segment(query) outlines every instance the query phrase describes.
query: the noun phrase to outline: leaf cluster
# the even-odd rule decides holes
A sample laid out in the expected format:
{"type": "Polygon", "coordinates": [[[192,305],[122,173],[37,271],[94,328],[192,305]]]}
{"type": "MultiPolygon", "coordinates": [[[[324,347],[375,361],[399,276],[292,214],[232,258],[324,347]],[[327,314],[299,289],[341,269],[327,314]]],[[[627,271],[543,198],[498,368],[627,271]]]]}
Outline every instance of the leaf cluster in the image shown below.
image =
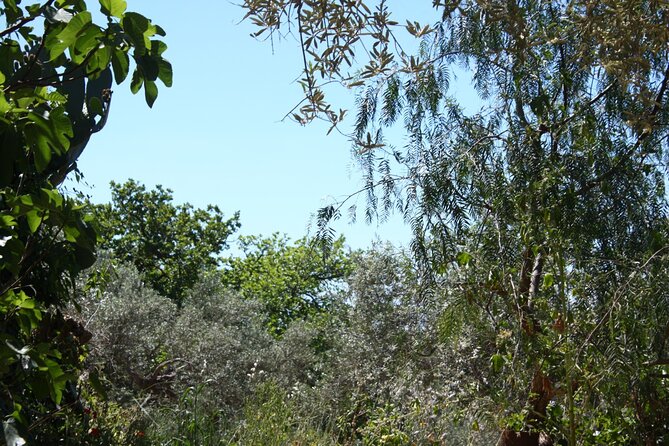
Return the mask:
{"type": "Polygon", "coordinates": [[[288,238],[275,234],[268,238],[255,236],[241,237],[239,243],[244,256],[227,259],[221,273],[223,282],[232,289],[237,290],[243,296],[261,301],[265,304],[267,315],[266,325],[272,334],[281,335],[293,321],[307,318],[321,312],[327,312],[331,303],[330,295],[350,272],[351,264],[344,247],[344,239],[340,238],[333,243],[331,251],[324,252],[320,246],[305,238],[290,244],[288,238]]]}
{"type": "Polygon", "coordinates": [[[165,32],[138,13],[126,12],[126,2],[119,0],[101,0],[100,9],[108,23],[102,25],[95,23],[85,1],[51,0],[27,5],[15,0],[4,0],[0,6],[0,91],[0,327],[0,372],[1,414],[17,421],[18,442],[37,418],[47,416],[74,393],[66,391],[81,363],[88,335],[76,322],[64,318],[59,310],[72,300],[72,287],[76,274],[94,263],[97,237],[91,217],[81,205],[61,194],[57,187],[76,166],[76,162],[92,135],[104,126],[109,110],[112,82],[121,83],[131,71],[130,58],[136,62],[133,77],[144,82],[147,102],[152,105],[157,93],[153,81],[160,78],[168,87],[171,83],[171,65],[161,56],[167,47],[154,37],[165,32]]]}
{"type": "Polygon", "coordinates": [[[226,220],[218,207],[210,206],[205,209],[195,209],[189,204],[174,204],[171,190],[158,186],[151,191],[135,181],[129,180],[123,184],[111,183],[112,195],[111,203],[95,206],[95,214],[101,239],[100,247],[110,251],[112,256],[121,261],[134,264],[153,288],[160,294],[180,304],[184,296],[205,271],[214,269],[221,264],[220,254],[228,245],[228,238],[240,226],[238,213],[226,220]]]}

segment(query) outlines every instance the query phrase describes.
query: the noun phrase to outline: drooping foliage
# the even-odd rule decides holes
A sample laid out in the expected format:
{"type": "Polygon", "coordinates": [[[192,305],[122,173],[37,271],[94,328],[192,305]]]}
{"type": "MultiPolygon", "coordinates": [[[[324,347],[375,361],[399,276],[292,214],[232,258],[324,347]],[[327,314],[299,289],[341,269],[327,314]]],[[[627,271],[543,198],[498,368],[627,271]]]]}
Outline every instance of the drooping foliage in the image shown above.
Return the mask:
{"type": "MultiPolygon", "coordinates": [[[[491,400],[490,413],[500,414],[498,422],[509,429],[502,438],[512,445],[512,431],[534,431],[523,434],[539,442],[539,430],[572,444],[655,442],[666,440],[666,373],[669,355],[667,294],[662,272],[667,267],[666,158],[669,69],[669,20],[664,2],[650,1],[433,1],[435,16],[428,27],[412,21],[399,25],[384,1],[324,2],[245,0],[246,17],[258,26],[258,35],[295,29],[304,57],[303,80],[305,104],[294,117],[302,123],[321,116],[339,125],[340,117],[325,100],[318,78],[358,87],[357,115],[351,139],[367,185],[368,214],[399,210],[414,230],[413,250],[426,276],[453,289],[442,323],[444,333],[455,337],[467,324],[486,324],[491,335],[478,351],[489,353],[488,387],[473,393],[491,400]],[[478,104],[461,104],[450,84],[455,75],[469,79],[479,98],[478,104]],[[407,35],[421,40],[413,54],[403,50],[407,35]],[[385,137],[397,128],[405,131],[406,145],[385,137]]],[[[344,203],[336,203],[320,212],[325,237],[328,219],[337,218],[344,203]]]]}
{"type": "Polygon", "coordinates": [[[112,183],[112,203],[96,206],[95,211],[102,241],[100,247],[111,251],[113,257],[124,262],[133,263],[157,292],[179,304],[189,289],[193,286],[204,271],[214,269],[221,263],[220,254],[228,245],[227,239],[239,226],[238,213],[226,220],[218,207],[209,205],[206,209],[195,209],[189,204],[177,205],[173,203],[172,191],[159,186],[149,191],[140,183],[130,180],[123,184],[112,183]]]}
{"type": "Polygon", "coordinates": [[[97,25],[85,1],[50,0],[24,6],[14,0],[4,0],[0,8],[3,25],[0,34],[0,202],[0,408],[6,440],[20,445],[25,434],[38,444],[62,435],[57,410],[74,394],[66,391],[80,365],[88,335],[78,323],[63,317],[59,310],[71,300],[73,280],[80,271],[93,263],[96,237],[90,218],[75,201],[61,194],[57,187],[76,166],[76,162],[92,135],[104,126],[109,110],[113,81],[120,85],[132,71],[131,91],[138,92],[143,85],[147,103],[151,106],[157,97],[156,80],[171,86],[171,66],[162,56],[167,46],[157,38],[166,35],[162,29],[140,14],[126,10],[126,1],[102,0],[98,5],[105,22],[97,25]],[[44,423],[34,423],[41,416],[51,420],[47,435],[44,423]]]}

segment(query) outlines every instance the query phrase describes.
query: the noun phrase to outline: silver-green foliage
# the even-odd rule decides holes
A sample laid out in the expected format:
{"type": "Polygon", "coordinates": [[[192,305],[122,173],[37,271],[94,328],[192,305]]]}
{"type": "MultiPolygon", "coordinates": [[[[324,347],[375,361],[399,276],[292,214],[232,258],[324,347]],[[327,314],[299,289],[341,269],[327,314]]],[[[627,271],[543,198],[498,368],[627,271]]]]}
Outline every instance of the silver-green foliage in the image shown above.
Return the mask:
{"type": "Polygon", "coordinates": [[[223,411],[240,406],[249,390],[250,380],[249,374],[253,364],[258,362],[269,345],[271,339],[262,326],[257,304],[220,288],[214,280],[205,279],[197,285],[180,310],[169,298],[163,297],[143,283],[140,275],[131,265],[116,266],[108,283],[100,293],[91,293],[82,303],[84,318],[89,321],[88,328],[93,334],[90,362],[100,364],[117,389],[123,389],[158,399],[182,394],[188,387],[204,385],[203,396],[217,402],[218,408],[223,411]]]}
{"type": "Polygon", "coordinates": [[[466,414],[459,398],[462,394],[473,395],[471,389],[481,384],[480,375],[467,372],[468,361],[476,357],[474,333],[464,334],[459,343],[449,344],[441,342],[438,328],[448,296],[436,287],[426,291],[420,284],[415,264],[404,255],[388,247],[378,247],[354,257],[355,271],[349,278],[347,291],[341,297],[344,304],[330,335],[332,344],[321,378],[316,386],[296,393],[301,400],[304,414],[319,414],[319,422],[338,432],[341,438],[362,438],[365,444],[426,444],[444,442],[463,445],[470,441],[486,442],[490,432],[486,416],[476,417],[483,402],[472,403],[466,414]],[[480,426],[480,431],[470,431],[473,422],[480,426]]]}

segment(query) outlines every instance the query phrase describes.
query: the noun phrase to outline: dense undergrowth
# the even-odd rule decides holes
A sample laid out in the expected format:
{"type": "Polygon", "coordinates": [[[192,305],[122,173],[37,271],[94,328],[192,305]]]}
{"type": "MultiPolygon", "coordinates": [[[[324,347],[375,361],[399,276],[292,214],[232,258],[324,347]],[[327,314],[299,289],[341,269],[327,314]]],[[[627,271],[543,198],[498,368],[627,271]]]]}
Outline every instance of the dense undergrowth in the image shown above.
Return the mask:
{"type": "MultiPolygon", "coordinates": [[[[330,310],[293,323],[280,337],[269,335],[262,302],[243,297],[226,287],[215,272],[206,275],[190,290],[181,307],[152,290],[133,266],[102,260],[97,264],[87,286],[80,286],[80,312],[73,309],[71,314],[92,333],[85,371],[86,379],[79,390],[84,418],[72,413],[62,429],[79,430],[74,437],[70,431],[59,433],[64,443],[84,439],[86,444],[261,445],[356,444],[371,445],[488,443],[497,433],[489,417],[476,415],[477,404],[466,409],[458,402],[464,393],[476,392],[476,378],[456,369],[475,349],[468,340],[458,340],[459,350],[441,341],[437,328],[443,296],[436,292],[421,296],[410,260],[387,247],[353,255],[355,270],[328,298],[330,310]]],[[[488,368],[485,359],[478,366],[488,368]]]]}
{"type": "Polygon", "coordinates": [[[240,257],[223,254],[240,223],[237,214],[227,220],[216,206],[173,205],[170,189],[148,190],[138,183],[112,184],[112,204],[89,206],[59,189],[93,134],[105,127],[113,83],[129,79],[132,93],[143,89],[149,107],[157,100],[157,81],[172,85],[171,64],[163,58],[165,31],[120,0],[99,0],[101,16],[92,15],[85,0],[51,0],[21,7],[17,0],[4,0],[0,12],[7,25],[0,33],[0,141],[0,412],[8,445],[150,444],[327,445],[493,444],[499,436],[501,446],[544,443],[576,445],[665,445],[669,428],[669,231],[667,192],[669,117],[669,16],[661,2],[608,0],[557,2],[472,0],[434,3],[432,25],[395,22],[385,2],[246,0],[242,5],[260,37],[295,29],[302,54],[304,100],[291,117],[302,124],[322,117],[337,128],[346,112],[335,113],[320,88],[335,82],[358,91],[352,143],[364,179],[365,217],[370,222],[399,211],[413,231],[410,256],[384,247],[348,254],[330,226],[356,194],[318,210],[315,224],[318,241],[240,236],[240,257]],[[464,69],[481,101],[480,110],[470,113],[448,83],[464,69]],[[414,55],[406,54],[396,32],[419,38],[414,55]],[[403,127],[407,143],[401,147],[383,135],[403,127]]]}

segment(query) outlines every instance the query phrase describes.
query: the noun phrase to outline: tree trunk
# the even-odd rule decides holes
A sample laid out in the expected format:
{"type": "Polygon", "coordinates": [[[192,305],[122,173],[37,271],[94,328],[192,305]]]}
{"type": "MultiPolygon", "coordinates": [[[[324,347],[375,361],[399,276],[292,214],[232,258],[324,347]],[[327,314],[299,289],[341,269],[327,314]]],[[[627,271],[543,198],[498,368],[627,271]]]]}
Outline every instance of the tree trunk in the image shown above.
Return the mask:
{"type": "Polygon", "coordinates": [[[504,429],[496,446],[553,446],[553,441],[545,434],[541,432],[527,432],[525,431],[517,432],[507,429],[504,429]]]}

